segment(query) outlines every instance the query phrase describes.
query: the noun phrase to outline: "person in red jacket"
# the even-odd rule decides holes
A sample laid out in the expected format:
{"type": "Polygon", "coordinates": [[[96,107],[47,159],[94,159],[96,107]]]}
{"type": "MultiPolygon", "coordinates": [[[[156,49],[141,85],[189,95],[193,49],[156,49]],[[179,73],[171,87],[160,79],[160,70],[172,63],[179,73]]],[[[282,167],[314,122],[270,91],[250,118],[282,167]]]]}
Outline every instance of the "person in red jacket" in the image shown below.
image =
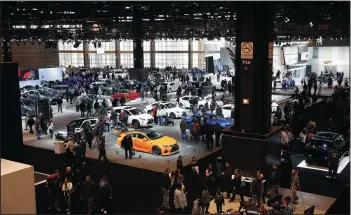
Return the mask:
{"type": "Polygon", "coordinates": [[[158,110],[157,105],[155,105],[152,111],[152,114],[154,118],[154,123],[157,124],[158,124],[157,117],[157,112],[158,110]]]}
{"type": "Polygon", "coordinates": [[[125,127],[126,123],[124,120],[125,116],[124,118],[124,114],[125,114],[123,110],[122,110],[120,114],[119,115],[119,120],[121,123],[123,127],[124,125],[125,127]]]}

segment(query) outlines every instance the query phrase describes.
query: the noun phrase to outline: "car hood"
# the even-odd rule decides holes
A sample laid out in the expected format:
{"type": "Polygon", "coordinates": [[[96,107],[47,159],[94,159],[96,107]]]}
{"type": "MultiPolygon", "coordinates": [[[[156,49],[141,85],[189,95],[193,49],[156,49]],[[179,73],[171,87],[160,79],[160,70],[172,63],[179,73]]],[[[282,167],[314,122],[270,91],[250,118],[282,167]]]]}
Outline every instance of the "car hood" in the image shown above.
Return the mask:
{"type": "Polygon", "coordinates": [[[148,119],[146,120],[150,119],[154,119],[153,118],[150,114],[145,114],[147,113],[139,115],[138,116],[139,118],[148,119]]]}
{"type": "Polygon", "coordinates": [[[182,112],[186,111],[184,108],[176,107],[168,109],[167,108],[168,111],[177,112],[182,112]]]}
{"type": "Polygon", "coordinates": [[[166,136],[162,136],[164,137],[155,140],[151,140],[152,144],[155,145],[161,146],[164,145],[172,145],[177,143],[177,141],[173,138],[166,136]]]}

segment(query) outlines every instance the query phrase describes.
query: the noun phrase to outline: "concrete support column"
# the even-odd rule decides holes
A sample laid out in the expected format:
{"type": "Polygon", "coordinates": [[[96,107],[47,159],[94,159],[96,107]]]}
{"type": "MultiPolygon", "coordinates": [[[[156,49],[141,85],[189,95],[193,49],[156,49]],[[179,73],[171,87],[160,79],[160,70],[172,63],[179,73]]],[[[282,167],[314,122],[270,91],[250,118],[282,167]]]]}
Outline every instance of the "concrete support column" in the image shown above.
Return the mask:
{"type": "Polygon", "coordinates": [[[115,47],[116,63],[116,68],[120,68],[121,64],[121,59],[120,46],[120,42],[119,40],[115,40],[115,47]]]}
{"type": "Polygon", "coordinates": [[[84,67],[88,67],[89,69],[90,65],[89,49],[89,42],[87,41],[83,41],[83,55],[84,63],[84,67]]]}
{"type": "Polygon", "coordinates": [[[151,66],[149,67],[153,68],[157,67],[155,66],[156,64],[155,53],[156,55],[155,51],[156,53],[155,46],[155,42],[156,41],[152,40],[150,42],[150,59],[151,63],[150,61],[151,66]]]}
{"type": "Polygon", "coordinates": [[[143,32],[142,19],[141,12],[140,8],[138,8],[136,7],[133,11],[133,33],[134,37],[133,44],[133,52],[134,64],[134,68],[144,68],[143,55],[143,32]]]}
{"type": "Polygon", "coordinates": [[[193,41],[192,39],[188,39],[188,69],[194,68],[193,67],[193,41]]]}

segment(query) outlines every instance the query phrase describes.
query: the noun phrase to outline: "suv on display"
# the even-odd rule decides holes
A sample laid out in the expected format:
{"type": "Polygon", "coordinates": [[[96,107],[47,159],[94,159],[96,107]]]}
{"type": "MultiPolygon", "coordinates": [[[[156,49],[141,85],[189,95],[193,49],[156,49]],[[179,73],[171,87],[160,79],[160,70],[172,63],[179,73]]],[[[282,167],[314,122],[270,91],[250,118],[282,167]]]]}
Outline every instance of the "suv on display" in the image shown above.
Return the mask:
{"type": "Polygon", "coordinates": [[[67,135],[69,136],[73,136],[78,133],[80,133],[83,129],[83,128],[87,126],[92,129],[94,129],[95,125],[98,123],[98,119],[96,118],[79,118],[72,121],[66,125],[67,129],[67,135]]]}
{"type": "Polygon", "coordinates": [[[90,88],[93,89],[94,89],[95,85],[96,86],[101,88],[101,91],[103,95],[111,95],[112,93],[112,86],[105,82],[93,82],[95,83],[91,83],[90,88]]]}
{"type": "Polygon", "coordinates": [[[146,127],[154,124],[154,118],[149,114],[145,113],[142,111],[138,109],[131,106],[120,106],[118,107],[114,107],[113,110],[114,112],[115,110],[118,115],[120,114],[122,110],[128,115],[128,119],[127,123],[128,125],[132,125],[135,129],[142,127],[146,127]]]}
{"type": "Polygon", "coordinates": [[[181,118],[184,112],[186,112],[187,111],[183,108],[177,106],[169,102],[154,102],[149,105],[146,106],[144,110],[146,113],[151,114],[153,107],[155,107],[155,105],[158,105],[158,108],[157,115],[162,116],[168,116],[174,119],[175,118],[181,118]]]}
{"type": "Polygon", "coordinates": [[[210,103],[211,105],[211,99],[207,98],[209,99],[204,99],[198,96],[194,96],[186,95],[187,96],[180,97],[179,100],[179,105],[182,107],[187,108],[191,108],[191,103],[193,99],[195,99],[197,100],[199,109],[201,109],[206,103],[207,101],[209,105],[210,103]]]}
{"type": "Polygon", "coordinates": [[[345,140],[343,136],[341,134],[330,132],[318,132],[312,137],[310,141],[305,147],[305,154],[306,162],[307,164],[316,163],[324,165],[328,165],[329,159],[329,152],[335,147],[338,152],[339,152],[340,156],[340,160],[346,155],[349,153],[349,140],[345,140]]]}
{"type": "Polygon", "coordinates": [[[55,86],[51,86],[51,88],[58,91],[61,96],[62,94],[63,99],[64,98],[66,93],[66,89],[70,87],[67,85],[53,85],[55,86]]]}
{"type": "Polygon", "coordinates": [[[25,102],[22,100],[20,101],[21,109],[21,115],[29,117],[27,116],[33,116],[37,115],[35,113],[35,105],[33,106],[27,106],[25,102]]]}

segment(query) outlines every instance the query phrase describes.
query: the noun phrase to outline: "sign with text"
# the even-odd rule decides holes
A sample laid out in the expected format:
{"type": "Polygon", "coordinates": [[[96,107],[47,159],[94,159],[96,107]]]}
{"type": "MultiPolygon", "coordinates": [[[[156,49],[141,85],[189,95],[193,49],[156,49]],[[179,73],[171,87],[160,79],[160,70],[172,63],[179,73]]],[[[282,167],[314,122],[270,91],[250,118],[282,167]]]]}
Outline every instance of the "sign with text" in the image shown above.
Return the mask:
{"type": "Polygon", "coordinates": [[[241,42],[241,59],[246,59],[250,60],[253,59],[253,42],[241,42]]]}
{"type": "Polygon", "coordinates": [[[273,57],[273,42],[270,42],[269,45],[268,58],[272,59],[273,57]]]}

